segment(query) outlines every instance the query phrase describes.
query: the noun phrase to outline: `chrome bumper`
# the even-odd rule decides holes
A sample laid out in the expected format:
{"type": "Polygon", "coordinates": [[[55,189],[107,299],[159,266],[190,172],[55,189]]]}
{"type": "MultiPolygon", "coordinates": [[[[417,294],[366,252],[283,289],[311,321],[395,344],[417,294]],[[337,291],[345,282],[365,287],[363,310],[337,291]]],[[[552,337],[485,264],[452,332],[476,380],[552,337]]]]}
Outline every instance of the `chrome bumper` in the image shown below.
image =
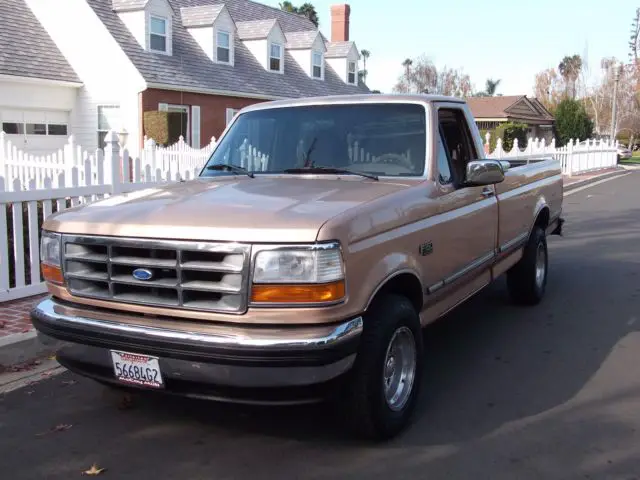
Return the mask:
{"type": "Polygon", "coordinates": [[[104,381],[114,381],[109,350],[112,349],[157,356],[168,390],[179,383],[182,390],[185,382],[190,383],[191,396],[226,397],[216,393],[209,395],[200,393],[198,386],[216,386],[238,388],[302,387],[327,382],[346,372],[353,364],[363,323],[361,316],[338,324],[315,326],[241,327],[229,325],[209,325],[206,332],[164,327],[161,319],[154,320],[153,326],[132,323],[132,317],[149,322],[149,318],[128,316],[127,322],[118,322],[126,313],[96,311],[46,298],[30,314],[42,343],[56,347],[58,361],[71,370],[104,381]]]}

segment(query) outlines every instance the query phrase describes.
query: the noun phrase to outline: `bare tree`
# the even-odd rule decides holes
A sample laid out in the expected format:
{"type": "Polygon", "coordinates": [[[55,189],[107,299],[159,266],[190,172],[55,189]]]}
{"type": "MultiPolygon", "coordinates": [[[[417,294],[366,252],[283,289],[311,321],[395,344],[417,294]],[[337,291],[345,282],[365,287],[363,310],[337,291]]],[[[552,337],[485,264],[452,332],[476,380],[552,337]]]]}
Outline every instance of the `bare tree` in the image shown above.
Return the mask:
{"type": "Polygon", "coordinates": [[[405,69],[404,74],[400,76],[393,90],[394,92],[403,93],[414,91],[421,93],[426,93],[439,94],[453,96],[466,97],[470,95],[472,90],[472,86],[469,76],[456,69],[445,67],[439,71],[430,59],[423,55],[415,60],[408,59],[403,62],[405,69]]]}
{"type": "Polygon", "coordinates": [[[563,79],[555,68],[550,68],[536,74],[534,85],[534,96],[548,109],[553,111],[558,104],[563,98],[565,90],[565,85],[563,79]]]}

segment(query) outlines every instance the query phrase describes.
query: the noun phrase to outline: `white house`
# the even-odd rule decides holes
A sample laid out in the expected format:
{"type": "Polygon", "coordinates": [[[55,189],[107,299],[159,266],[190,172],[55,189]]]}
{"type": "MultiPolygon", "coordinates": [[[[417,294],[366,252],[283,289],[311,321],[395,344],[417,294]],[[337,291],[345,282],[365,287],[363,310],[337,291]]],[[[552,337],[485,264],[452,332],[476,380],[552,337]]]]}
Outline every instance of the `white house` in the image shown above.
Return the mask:
{"type": "Polygon", "coordinates": [[[122,137],[133,152],[140,147],[144,133],[144,112],[153,110],[180,111],[182,134],[189,144],[198,148],[220,134],[235,112],[246,105],[270,99],[369,92],[358,76],[360,54],[354,42],[349,39],[350,7],[346,4],[332,6],[331,41],[326,38],[306,17],[247,0],[0,0],[0,45],[13,45],[0,51],[0,123],[11,142],[30,153],[48,152],[63,145],[70,134],[74,135],[77,143],[90,150],[100,146],[108,128],[127,133],[122,137]]]}

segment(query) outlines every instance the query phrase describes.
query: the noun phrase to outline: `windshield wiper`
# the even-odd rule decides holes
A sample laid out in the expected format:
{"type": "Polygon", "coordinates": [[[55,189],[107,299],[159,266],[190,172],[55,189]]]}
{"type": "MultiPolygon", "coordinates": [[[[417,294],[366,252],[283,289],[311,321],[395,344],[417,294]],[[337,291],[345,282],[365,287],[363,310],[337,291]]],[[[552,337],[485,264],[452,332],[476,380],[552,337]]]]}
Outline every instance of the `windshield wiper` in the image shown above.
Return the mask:
{"type": "Polygon", "coordinates": [[[216,164],[210,165],[205,168],[208,170],[225,170],[245,174],[251,178],[255,177],[253,173],[248,171],[246,168],[230,164],[226,164],[222,163],[223,164],[216,164]]]}
{"type": "Polygon", "coordinates": [[[308,167],[294,168],[287,169],[282,172],[287,173],[311,173],[316,172],[344,174],[350,174],[357,175],[375,180],[379,180],[378,176],[361,172],[353,171],[348,169],[328,166],[323,166],[313,165],[308,167]]]}

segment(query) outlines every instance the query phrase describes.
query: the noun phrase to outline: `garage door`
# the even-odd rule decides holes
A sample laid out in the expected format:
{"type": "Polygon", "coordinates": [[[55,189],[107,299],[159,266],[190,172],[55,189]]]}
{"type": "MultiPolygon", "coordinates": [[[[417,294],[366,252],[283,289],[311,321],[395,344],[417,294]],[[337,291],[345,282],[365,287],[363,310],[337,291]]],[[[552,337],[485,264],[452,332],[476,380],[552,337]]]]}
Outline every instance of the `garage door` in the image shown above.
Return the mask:
{"type": "Polygon", "coordinates": [[[63,147],[68,140],[69,133],[69,112],[65,111],[12,110],[0,108],[0,119],[2,128],[13,145],[28,153],[38,155],[52,153],[63,147]]]}

